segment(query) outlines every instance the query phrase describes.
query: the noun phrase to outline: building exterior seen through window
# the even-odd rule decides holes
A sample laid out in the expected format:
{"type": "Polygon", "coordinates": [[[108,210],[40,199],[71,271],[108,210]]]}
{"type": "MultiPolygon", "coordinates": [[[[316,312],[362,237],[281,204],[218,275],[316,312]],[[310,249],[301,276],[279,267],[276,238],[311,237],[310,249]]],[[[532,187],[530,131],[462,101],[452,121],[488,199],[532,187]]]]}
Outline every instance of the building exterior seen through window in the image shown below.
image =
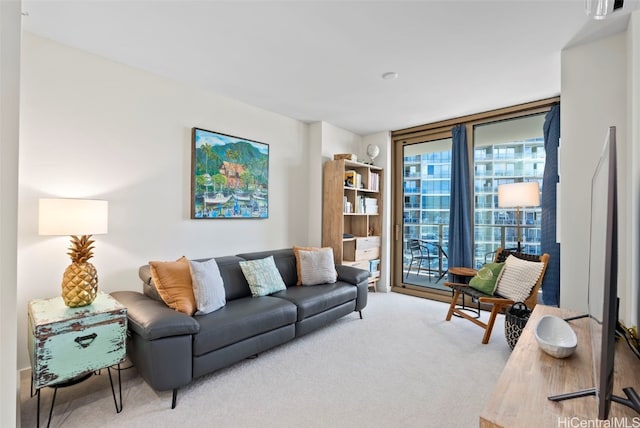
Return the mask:
{"type": "MultiPolygon", "coordinates": [[[[538,181],[541,189],[545,158],[543,137],[533,139],[476,147],[474,151],[474,264],[476,268],[493,259],[496,247],[515,248],[517,244],[516,208],[498,208],[498,185],[519,182],[538,181]]],[[[522,250],[527,253],[540,254],[541,225],[540,207],[523,207],[521,211],[522,250]]]]}
{"type": "MultiPolygon", "coordinates": [[[[485,263],[492,260],[498,247],[515,248],[517,244],[516,208],[498,208],[498,185],[526,181],[538,181],[541,189],[545,160],[544,143],[542,133],[543,114],[520,118],[478,126],[474,131],[473,167],[474,213],[474,267],[479,268],[485,263]]],[[[406,282],[419,283],[415,267],[408,270],[412,257],[410,245],[413,239],[429,245],[435,255],[428,263],[433,263],[432,271],[426,270],[424,274],[432,276],[447,270],[448,264],[447,255],[448,243],[449,206],[451,185],[451,139],[444,139],[405,146],[403,160],[403,210],[404,272],[406,282]]],[[[523,207],[521,213],[522,247],[526,253],[540,254],[540,207],[523,207]]]]}

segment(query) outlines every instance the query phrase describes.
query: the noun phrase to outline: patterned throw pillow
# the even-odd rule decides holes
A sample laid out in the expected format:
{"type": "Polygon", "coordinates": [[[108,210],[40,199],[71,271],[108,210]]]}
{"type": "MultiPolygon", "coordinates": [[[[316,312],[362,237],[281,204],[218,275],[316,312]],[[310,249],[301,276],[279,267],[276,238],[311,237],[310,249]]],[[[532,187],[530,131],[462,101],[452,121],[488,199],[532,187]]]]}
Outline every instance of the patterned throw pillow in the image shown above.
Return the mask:
{"type": "Polygon", "coordinates": [[[301,277],[302,285],[314,285],[330,283],[335,283],[337,279],[337,274],[334,263],[333,248],[328,248],[315,251],[299,251],[301,277]]]}
{"type": "Polygon", "coordinates": [[[196,304],[193,292],[189,263],[184,256],[174,262],[149,261],[151,275],[159,295],[168,306],[178,311],[192,316],[196,309],[196,304]]]}
{"type": "Polygon", "coordinates": [[[225,306],[226,302],[226,295],[223,280],[220,273],[219,268],[215,259],[211,259],[205,262],[189,261],[192,280],[193,291],[197,310],[195,315],[203,315],[212,312],[225,306]]]}
{"type": "Polygon", "coordinates": [[[511,255],[505,261],[504,268],[497,285],[495,292],[499,295],[517,302],[523,302],[528,298],[532,290],[539,278],[544,266],[543,262],[535,262],[523,260],[511,255]]]}
{"type": "Polygon", "coordinates": [[[240,266],[247,281],[254,297],[261,296],[265,296],[280,291],[285,290],[286,286],[275,264],[273,255],[263,259],[243,261],[239,262],[240,266]]]}
{"type": "Polygon", "coordinates": [[[493,295],[496,288],[496,285],[502,271],[505,263],[486,263],[469,282],[469,286],[489,295],[493,295]]]}

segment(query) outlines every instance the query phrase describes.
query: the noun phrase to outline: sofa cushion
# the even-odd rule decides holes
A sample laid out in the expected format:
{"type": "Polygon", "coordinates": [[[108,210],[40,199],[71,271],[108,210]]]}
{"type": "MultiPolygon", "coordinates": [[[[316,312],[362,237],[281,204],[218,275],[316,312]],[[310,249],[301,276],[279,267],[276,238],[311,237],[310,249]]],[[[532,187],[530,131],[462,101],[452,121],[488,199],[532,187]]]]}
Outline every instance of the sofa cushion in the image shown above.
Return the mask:
{"type": "Polygon", "coordinates": [[[285,299],[293,303],[297,306],[297,320],[299,321],[349,301],[356,299],[357,292],[357,288],[353,285],[339,281],[332,284],[324,284],[312,286],[290,287],[271,296],[285,299]]]}
{"type": "Polygon", "coordinates": [[[170,307],[191,316],[196,311],[196,305],[192,287],[190,269],[188,260],[184,256],[174,262],[167,262],[153,261],[149,262],[151,275],[158,291],[163,301],[170,307]]]}
{"type": "Polygon", "coordinates": [[[158,293],[157,289],[154,283],[152,278],[149,264],[139,267],[139,277],[143,283],[143,294],[150,298],[164,303],[164,302],[158,293]]]}
{"type": "Polygon", "coordinates": [[[249,297],[228,301],[224,307],[217,311],[204,315],[193,316],[200,325],[199,332],[193,336],[193,354],[198,356],[289,324],[296,323],[296,306],[287,301],[269,296],[258,298],[249,297]]]}
{"type": "Polygon", "coordinates": [[[189,261],[191,273],[193,290],[196,303],[196,315],[202,315],[215,311],[224,306],[226,302],[224,285],[217,263],[214,258],[203,262],[193,261],[189,261]]]}
{"type": "Polygon", "coordinates": [[[237,256],[247,260],[263,259],[269,256],[274,256],[274,261],[286,286],[289,287],[296,285],[297,281],[296,259],[292,248],[286,248],[277,250],[248,253],[238,254],[237,256]]]}
{"type": "Polygon", "coordinates": [[[264,296],[286,289],[286,287],[274,262],[273,255],[263,259],[253,260],[248,260],[239,262],[241,268],[248,283],[254,297],[259,297],[264,296]]]}
{"type": "Polygon", "coordinates": [[[236,256],[225,256],[215,258],[221,274],[226,292],[226,298],[227,302],[232,300],[251,296],[251,292],[248,284],[239,264],[239,262],[245,260],[236,256]]]}

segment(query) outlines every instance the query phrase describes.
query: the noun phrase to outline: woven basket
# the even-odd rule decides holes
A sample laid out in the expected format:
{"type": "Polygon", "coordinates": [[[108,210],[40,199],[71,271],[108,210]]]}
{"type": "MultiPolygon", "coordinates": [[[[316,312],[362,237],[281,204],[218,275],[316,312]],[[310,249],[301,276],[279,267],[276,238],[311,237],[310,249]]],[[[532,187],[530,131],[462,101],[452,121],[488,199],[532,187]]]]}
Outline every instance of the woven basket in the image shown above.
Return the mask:
{"type": "Polygon", "coordinates": [[[508,309],[505,318],[505,336],[509,347],[513,350],[531,314],[531,310],[522,302],[517,302],[508,309]]]}

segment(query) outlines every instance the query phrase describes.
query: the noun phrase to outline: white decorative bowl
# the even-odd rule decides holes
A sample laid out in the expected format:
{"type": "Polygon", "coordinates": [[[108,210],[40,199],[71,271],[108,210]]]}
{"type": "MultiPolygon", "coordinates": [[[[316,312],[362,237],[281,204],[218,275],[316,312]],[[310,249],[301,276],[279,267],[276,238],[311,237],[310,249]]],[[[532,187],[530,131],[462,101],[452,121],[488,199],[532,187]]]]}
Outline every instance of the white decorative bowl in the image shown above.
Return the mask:
{"type": "Polygon", "coordinates": [[[565,358],[571,355],[575,350],[577,346],[577,336],[569,324],[564,319],[550,315],[544,315],[538,322],[535,328],[535,337],[541,349],[548,354],[556,358],[565,358]]]}

